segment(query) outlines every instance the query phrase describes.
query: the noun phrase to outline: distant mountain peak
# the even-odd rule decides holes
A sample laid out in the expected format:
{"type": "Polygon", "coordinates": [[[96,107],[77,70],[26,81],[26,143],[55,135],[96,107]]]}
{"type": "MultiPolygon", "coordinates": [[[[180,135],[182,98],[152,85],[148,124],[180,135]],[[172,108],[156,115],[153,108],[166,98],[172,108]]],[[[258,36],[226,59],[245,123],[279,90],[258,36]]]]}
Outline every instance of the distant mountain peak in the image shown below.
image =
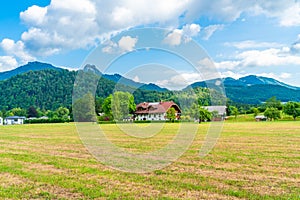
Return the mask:
{"type": "Polygon", "coordinates": [[[48,69],[59,70],[63,70],[60,68],[55,67],[52,65],[47,63],[43,63],[38,61],[32,61],[34,62],[29,62],[26,64],[15,69],[8,71],[4,72],[0,72],[0,80],[3,80],[8,79],[19,74],[25,73],[31,71],[36,71],[48,69]]]}
{"type": "MultiPolygon", "coordinates": [[[[281,86],[287,88],[296,90],[300,90],[300,88],[298,87],[292,86],[285,83],[279,81],[273,78],[263,77],[264,76],[251,75],[247,75],[249,76],[242,77],[238,79],[236,79],[229,77],[223,78],[223,83],[225,87],[243,87],[261,85],[266,85],[281,86]]],[[[193,87],[207,87],[206,84],[207,83],[214,83],[215,81],[215,79],[211,80],[209,80],[200,82],[196,82],[191,85],[193,87]]]]}
{"type": "Polygon", "coordinates": [[[113,81],[113,82],[128,86],[135,88],[138,88],[151,91],[160,91],[160,92],[164,91],[168,91],[168,89],[164,88],[162,88],[152,83],[147,84],[139,82],[134,81],[121,75],[117,73],[113,74],[105,74],[99,71],[97,67],[94,65],[90,64],[86,64],[83,69],[83,71],[88,72],[90,72],[107,79],[113,81]]]}
{"type": "Polygon", "coordinates": [[[247,86],[260,85],[272,85],[281,86],[292,89],[296,89],[299,90],[300,88],[293,86],[287,84],[279,81],[273,78],[266,77],[254,75],[248,75],[250,76],[246,76],[239,79],[238,80],[242,82],[247,86]]]}
{"type": "Polygon", "coordinates": [[[102,74],[100,70],[98,70],[96,66],[91,64],[86,64],[83,69],[84,72],[90,72],[100,76],[102,76],[102,74]]]}

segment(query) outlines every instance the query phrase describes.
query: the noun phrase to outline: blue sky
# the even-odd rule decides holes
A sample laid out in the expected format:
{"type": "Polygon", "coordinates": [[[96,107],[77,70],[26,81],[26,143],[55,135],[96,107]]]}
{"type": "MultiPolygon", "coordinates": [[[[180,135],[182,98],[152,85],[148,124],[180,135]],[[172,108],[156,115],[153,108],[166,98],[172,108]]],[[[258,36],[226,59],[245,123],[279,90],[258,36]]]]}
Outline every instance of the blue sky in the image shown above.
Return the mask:
{"type": "Polygon", "coordinates": [[[202,80],[206,78],[189,68],[188,64],[180,58],[162,51],[134,51],[140,41],[139,37],[125,35],[127,30],[138,28],[151,27],[168,28],[169,32],[163,40],[168,42],[170,46],[178,48],[184,43],[193,41],[199,44],[206,52],[214,66],[222,77],[230,76],[236,78],[252,74],[274,78],[290,84],[300,86],[300,2],[294,0],[262,1],[223,0],[214,1],[210,0],[139,0],[113,0],[109,1],[101,0],[94,1],[90,0],[25,0],[16,2],[12,1],[2,3],[0,10],[0,71],[7,71],[35,60],[50,63],[54,65],[74,69],[80,68],[94,49],[99,48],[107,52],[117,48],[122,49],[125,54],[106,71],[110,73],[120,73],[140,81],[151,82],[145,75],[144,79],[141,73],[146,71],[138,69],[134,74],[133,66],[138,63],[150,72],[156,72],[157,76],[152,81],[162,86],[171,87],[179,81],[178,74],[189,83],[202,80]],[[114,36],[122,35],[117,40],[113,40],[114,36]],[[168,73],[175,76],[158,76],[168,73]],[[158,70],[164,66],[167,70],[158,70]],[[171,73],[172,69],[177,73],[171,73]]]}

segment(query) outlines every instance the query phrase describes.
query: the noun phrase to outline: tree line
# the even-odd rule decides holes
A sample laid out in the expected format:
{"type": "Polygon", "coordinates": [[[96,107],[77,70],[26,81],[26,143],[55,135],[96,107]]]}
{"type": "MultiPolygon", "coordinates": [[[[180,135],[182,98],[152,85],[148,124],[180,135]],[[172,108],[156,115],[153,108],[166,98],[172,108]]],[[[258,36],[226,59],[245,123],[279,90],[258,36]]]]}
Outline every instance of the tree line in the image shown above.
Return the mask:
{"type": "Polygon", "coordinates": [[[75,72],[66,70],[43,70],[39,71],[33,71],[15,76],[5,81],[0,81],[0,113],[2,117],[17,115],[31,117],[47,116],[52,119],[63,118],[58,111],[63,109],[68,110],[68,115],[71,121],[74,115],[72,106],[81,105],[81,108],[75,110],[85,109],[90,110],[89,116],[101,113],[100,120],[119,120],[125,116],[118,111],[126,108],[124,103],[121,99],[125,98],[131,101],[127,114],[132,114],[136,103],[145,102],[173,101],[178,104],[183,112],[182,119],[187,120],[197,118],[201,121],[210,120],[215,113],[206,113],[202,110],[202,106],[207,106],[212,104],[211,96],[220,100],[220,105],[227,101],[227,115],[249,114],[251,113],[255,114],[262,113],[270,119],[274,120],[280,118],[281,112],[291,116],[295,119],[299,116],[299,103],[295,102],[289,102],[283,105],[280,101],[275,98],[268,99],[264,104],[252,105],[233,102],[229,99],[224,100],[226,97],[212,89],[200,87],[186,89],[181,91],[151,91],[119,84],[104,78],[99,78],[97,75],[80,71],[75,72]],[[75,77],[80,73],[89,77],[80,82],[84,87],[79,92],[79,96],[72,104],[75,77]],[[125,95],[119,92],[120,98],[116,97],[115,101],[120,101],[120,107],[110,107],[113,94],[121,91],[129,93],[125,95]],[[85,90],[93,87],[90,77],[94,77],[93,80],[97,81],[95,93],[87,94],[85,90]],[[85,102],[84,98],[78,98],[85,95],[90,96],[87,97],[92,104],[88,104],[80,103],[80,101],[85,102]],[[115,112],[115,116],[111,115],[115,112]]]}

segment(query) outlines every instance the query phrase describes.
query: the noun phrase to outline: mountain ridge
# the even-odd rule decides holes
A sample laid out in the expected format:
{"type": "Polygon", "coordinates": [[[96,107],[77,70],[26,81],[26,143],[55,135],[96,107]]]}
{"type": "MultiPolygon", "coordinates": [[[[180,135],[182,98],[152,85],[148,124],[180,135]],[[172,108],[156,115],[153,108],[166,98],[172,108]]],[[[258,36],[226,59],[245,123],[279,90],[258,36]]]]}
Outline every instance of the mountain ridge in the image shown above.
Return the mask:
{"type": "MultiPolygon", "coordinates": [[[[299,90],[300,90],[300,87],[290,85],[277,80],[273,78],[266,77],[254,75],[247,75],[249,76],[245,76],[238,79],[235,79],[231,77],[222,78],[222,81],[225,88],[232,87],[236,87],[238,86],[243,87],[259,85],[272,85],[285,87],[290,89],[299,90]]],[[[207,83],[211,83],[209,84],[215,83],[217,79],[211,79],[209,80],[197,82],[192,83],[191,86],[192,88],[199,87],[206,87],[207,83]]]]}
{"type": "MultiPolygon", "coordinates": [[[[236,79],[229,77],[222,79],[227,97],[234,102],[249,104],[258,104],[263,102],[274,95],[281,101],[300,101],[300,88],[298,87],[289,85],[272,78],[263,77],[254,75],[250,75],[236,79]]],[[[152,83],[146,84],[140,83],[124,77],[119,74],[104,74],[98,70],[96,66],[92,65],[86,65],[82,70],[86,72],[94,73],[103,78],[100,86],[105,93],[104,96],[106,96],[113,92],[113,87],[117,84],[131,88],[131,91],[138,90],[137,92],[144,91],[160,93],[169,92],[175,92],[164,88],[162,88],[152,83]],[[108,92],[107,88],[108,86],[112,88],[108,92]]],[[[2,102],[7,98],[12,99],[18,95],[25,99],[36,94],[35,90],[43,91],[46,87],[41,78],[36,78],[37,83],[31,81],[27,75],[26,78],[26,82],[16,82],[13,88],[9,82],[12,78],[22,76],[27,74],[23,72],[1,81],[2,89],[0,87],[0,91],[4,91],[4,89],[13,90],[18,89],[18,93],[15,93],[11,96],[9,92],[3,96],[2,102]],[[22,96],[26,85],[31,84],[36,85],[28,92],[27,96],[22,96]]],[[[50,71],[62,72],[70,78],[66,83],[59,84],[60,92],[64,96],[63,86],[69,89],[73,87],[74,79],[72,83],[71,81],[77,72],[81,71],[72,71],[56,67],[50,64],[35,62],[30,62],[27,67],[21,66],[20,69],[26,69],[28,74],[34,76],[34,71],[36,70],[40,70],[42,76],[48,77],[47,73],[53,77],[53,84],[63,78],[60,76],[62,75],[53,73],[50,71]],[[35,66],[35,70],[29,68],[31,65],[42,65],[41,67],[35,66]]],[[[217,79],[214,79],[205,81],[197,82],[190,84],[192,88],[200,87],[205,88],[207,83],[211,84],[215,84],[217,79]]],[[[17,69],[6,72],[7,73],[11,72],[15,73],[15,71],[21,72],[23,70],[17,69]]],[[[157,99],[147,99],[157,101],[161,100],[158,94],[157,99]]],[[[180,91],[184,92],[185,88],[180,91]]],[[[141,98],[137,100],[142,100],[141,98]]],[[[148,93],[145,97],[147,97],[148,93]]]]}
{"type": "MultiPolygon", "coordinates": [[[[266,77],[254,75],[250,75],[239,78],[240,79],[235,79],[231,77],[227,77],[222,79],[225,87],[234,86],[242,86],[247,87],[245,86],[262,85],[276,85],[281,86],[292,89],[300,90],[300,87],[290,85],[277,80],[273,78],[266,77]]],[[[137,88],[141,88],[150,90],[161,91],[168,91],[168,89],[159,86],[153,83],[147,83],[149,84],[134,81],[123,76],[119,74],[104,74],[98,70],[95,65],[88,64],[82,69],[85,71],[89,71],[105,78],[112,81],[116,82],[120,82],[123,84],[137,88]]],[[[19,74],[25,73],[29,71],[36,71],[48,69],[63,70],[63,68],[56,67],[51,64],[37,61],[29,62],[25,65],[23,65],[10,71],[0,72],[0,81],[7,79],[19,74]]],[[[190,85],[192,87],[206,87],[206,83],[212,83],[217,79],[213,79],[204,81],[195,82],[190,85]]]]}
{"type": "Polygon", "coordinates": [[[63,70],[62,68],[56,67],[52,65],[52,64],[35,61],[33,62],[29,62],[26,64],[16,68],[15,69],[3,72],[0,72],[0,81],[3,80],[5,80],[17,75],[31,71],[36,71],[48,69],[59,70],[63,70]]]}

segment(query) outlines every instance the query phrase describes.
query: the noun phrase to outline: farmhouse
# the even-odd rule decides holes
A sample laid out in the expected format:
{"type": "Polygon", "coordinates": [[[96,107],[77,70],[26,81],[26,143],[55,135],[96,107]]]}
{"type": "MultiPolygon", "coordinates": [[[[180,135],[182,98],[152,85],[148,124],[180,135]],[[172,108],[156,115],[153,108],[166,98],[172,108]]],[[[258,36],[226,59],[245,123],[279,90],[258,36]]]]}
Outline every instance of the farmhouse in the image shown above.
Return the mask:
{"type": "Polygon", "coordinates": [[[27,119],[23,116],[9,116],[11,117],[6,117],[4,121],[4,124],[7,125],[24,124],[24,120],[27,119]]]}
{"type": "Polygon", "coordinates": [[[217,116],[214,116],[214,121],[223,121],[225,119],[226,115],[226,108],[228,107],[224,106],[204,106],[203,108],[207,110],[212,113],[217,113],[217,116]]]}
{"type": "Polygon", "coordinates": [[[135,119],[136,120],[154,120],[152,121],[166,120],[166,113],[168,109],[173,107],[175,110],[176,119],[178,120],[180,118],[181,112],[181,111],[178,105],[172,101],[168,101],[164,102],[160,101],[162,102],[151,102],[153,103],[145,102],[141,103],[136,106],[135,119]]]}
{"type": "Polygon", "coordinates": [[[3,119],[4,118],[0,117],[0,125],[3,125],[3,119]]]}

